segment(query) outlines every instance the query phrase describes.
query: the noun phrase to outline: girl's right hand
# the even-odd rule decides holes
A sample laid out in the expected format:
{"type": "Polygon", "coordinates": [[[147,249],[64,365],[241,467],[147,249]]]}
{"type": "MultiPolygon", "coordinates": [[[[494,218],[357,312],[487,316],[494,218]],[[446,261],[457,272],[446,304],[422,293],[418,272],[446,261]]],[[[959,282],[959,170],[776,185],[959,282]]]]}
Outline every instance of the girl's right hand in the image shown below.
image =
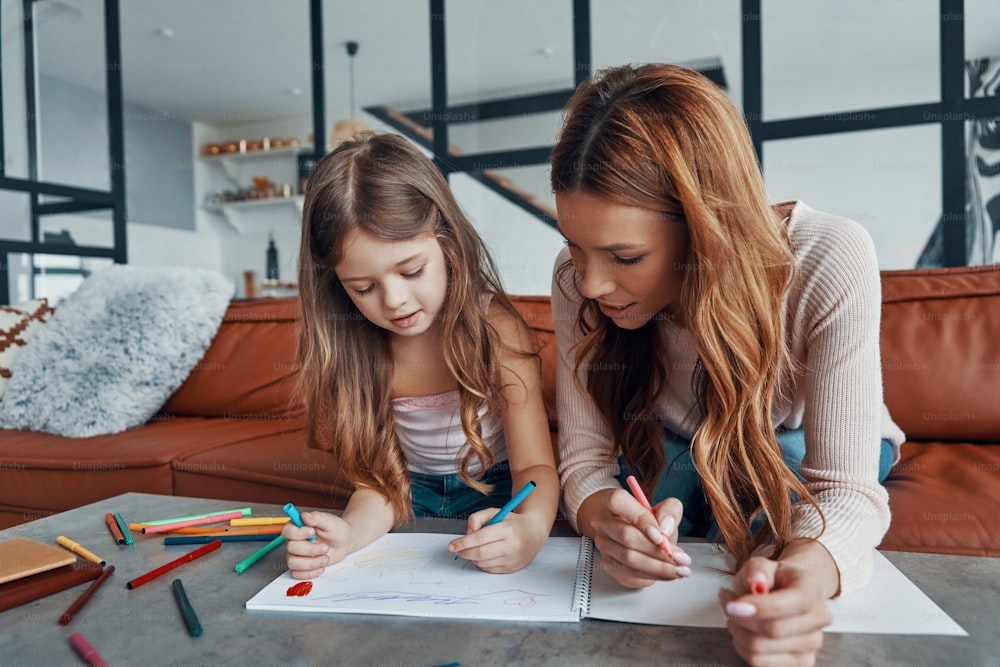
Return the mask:
{"type": "Polygon", "coordinates": [[[300,513],[304,525],[300,528],[290,521],[285,524],[281,533],[286,539],[286,563],[293,579],[310,579],[320,575],[326,567],[342,560],[347,554],[351,536],[351,526],[340,517],[326,512],[311,511],[300,513]],[[308,539],[315,534],[317,540],[310,542],[308,539]]]}
{"type": "Polygon", "coordinates": [[[601,555],[603,569],[622,585],[631,588],[645,588],[660,580],[669,580],[690,575],[691,558],[676,545],[678,522],[683,513],[680,500],[669,498],[654,506],[652,515],[624,488],[593,493],[582,503],[580,515],[586,517],[586,522],[581,522],[581,528],[586,525],[601,555]],[[659,545],[664,534],[671,540],[672,560],[659,545]]]}

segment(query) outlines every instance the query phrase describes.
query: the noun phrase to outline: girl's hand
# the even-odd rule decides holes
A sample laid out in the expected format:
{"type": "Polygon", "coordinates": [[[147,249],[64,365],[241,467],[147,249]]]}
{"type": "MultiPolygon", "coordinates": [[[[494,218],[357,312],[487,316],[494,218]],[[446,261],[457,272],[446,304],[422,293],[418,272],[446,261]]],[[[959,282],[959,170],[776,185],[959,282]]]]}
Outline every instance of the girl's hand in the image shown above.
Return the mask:
{"type": "Polygon", "coordinates": [[[339,562],[347,555],[352,533],[351,525],[338,516],[324,512],[313,511],[300,513],[304,526],[299,528],[291,522],[285,523],[281,533],[286,539],[286,563],[294,579],[310,579],[320,575],[327,566],[339,562]],[[314,535],[317,539],[311,543],[308,539],[314,535]]]}
{"type": "Polygon", "coordinates": [[[733,590],[721,589],[718,597],[729,618],[728,629],[732,636],[735,650],[751,665],[813,665],[823,642],[823,628],[832,623],[832,616],[826,605],[821,582],[805,568],[756,556],[747,561],[734,577],[733,590]],[[761,594],[751,594],[751,585],[761,586],[768,592],[761,594]]]}
{"type": "Polygon", "coordinates": [[[580,516],[586,516],[586,534],[591,535],[601,555],[603,569],[622,585],[631,588],[647,587],[659,580],[669,580],[690,575],[691,558],[676,545],[678,520],[682,515],[682,505],[677,499],[669,498],[654,506],[652,514],[625,489],[611,489],[597,492],[588,497],[581,507],[580,516]],[[673,561],[659,545],[665,534],[670,541],[673,561]]]}
{"type": "Polygon", "coordinates": [[[500,509],[489,508],[470,515],[466,535],[449,543],[449,550],[462,558],[474,562],[479,569],[491,573],[508,573],[518,571],[530,564],[545,544],[549,536],[550,524],[537,520],[530,514],[510,513],[501,521],[491,526],[484,526],[500,509]]]}

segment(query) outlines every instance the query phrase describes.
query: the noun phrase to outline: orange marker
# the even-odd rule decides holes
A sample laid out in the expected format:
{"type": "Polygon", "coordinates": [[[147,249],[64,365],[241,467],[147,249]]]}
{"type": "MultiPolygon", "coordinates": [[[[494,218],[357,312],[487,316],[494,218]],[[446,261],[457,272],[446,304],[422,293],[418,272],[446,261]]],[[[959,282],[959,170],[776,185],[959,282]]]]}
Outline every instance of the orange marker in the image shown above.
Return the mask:
{"type": "Polygon", "coordinates": [[[282,525],[290,521],[290,517],[286,516],[282,517],[266,517],[248,518],[230,519],[230,526],[269,526],[282,525]]]}
{"type": "MultiPolygon", "coordinates": [[[[633,494],[643,507],[652,513],[652,507],[645,495],[638,482],[634,476],[630,475],[626,481],[633,494]]],[[[672,560],[673,557],[668,536],[663,535],[662,539],[659,544],[660,548],[665,551],[672,560]]]]}
{"type": "Polygon", "coordinates": [[[124,535],[119,526],[112,513],[106,513],[105,518],[105,522],[117,544],[124,544],[126,541],[124,535]]]}
{"type": "Polygon", "coordinates": [[[227,521],[234,518],[238,518],[243,515],[238,511],[234,511],[230,513],[213,516],[209,516],[170,523],[150,525],[145,525],[142,529],[142,534],[152,534],[166,532],[179,528],[183,528],[227,521]]]}

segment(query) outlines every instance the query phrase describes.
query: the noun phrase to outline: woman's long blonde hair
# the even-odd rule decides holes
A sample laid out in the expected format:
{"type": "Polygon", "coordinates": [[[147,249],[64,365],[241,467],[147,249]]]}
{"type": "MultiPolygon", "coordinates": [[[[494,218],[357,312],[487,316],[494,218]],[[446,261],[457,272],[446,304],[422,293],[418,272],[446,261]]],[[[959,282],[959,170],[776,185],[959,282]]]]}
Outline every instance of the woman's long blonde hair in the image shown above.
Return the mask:
{"type": "Polygon", "coordinates": [[[503,406],[497,387],[498,352],[501,343],[483,308],[483,295],[492,295],[492,304],[502,306],[520,321],[517,311],[504,294],[494,264],[477,233],[462,212],[438,168],[414,146],[399,135],[366,133],[342,144],[320,161],[310,178],[304,204],[302,239],[299,260],[299,283],[303,322],[300,336],[301,384],[307,412],[306,431],[308,446],[329,451],[334,456],[338,472],[351,488],[371,487],[388,499],[399,523],[412,516],[409,476],[405,458],[395,431],[389,388],[393,363],[388,332],[368,321],[358,310],[333,270],[342,257],[346,235],[354,228],[384,240],[406,240],[431,232],[442,248],[448,272],[448,290],[441,313],[445,360],[459,387],[461,424],[469,442],[460,461],[462,479],[483,493],[490,488],[467,473],[472,460],[477,460],[483,471],[494,464],[493,453],[483,441],[480,410],[502,412],[503,406]]]}
{"type": "MultiPolygon", "coordinates": [[[[581,192],[620,204],[662,212],[687,224],[690,242],[678,313],[691,336],[700,359],[692,381],[703,416],[691,442],[691,455],[725,544],[740,563],[771,540],[778,554],[790,539],[794,499],[817,504],[805,487],[785,465],[775,434],[771,406],[794,366],[783,321],[783,299],[793,271],[793,257],[783,223],[769,202],[750,136],[740,113],[717,86],[699,73],[678,66],[654,64],[611,68],[580,86],[566,106],[564,126],[551,156],[553,192],[581,192]],[[757,517],[764,518],[758,529],[752,528],[757,517]]],[[[587,373],[587,388],[628,463],[636,470],[647,492],[651,492],[665,467],[662,427],[650,419],[671,367],[654,324],[631,331],[616,327],[591,300],[584,300],[577,323],[585,335],[576,351],[577,368],[591,354],[590,368],[605,368],[604,363],[625,364],[623,373],[587,373]]]]}

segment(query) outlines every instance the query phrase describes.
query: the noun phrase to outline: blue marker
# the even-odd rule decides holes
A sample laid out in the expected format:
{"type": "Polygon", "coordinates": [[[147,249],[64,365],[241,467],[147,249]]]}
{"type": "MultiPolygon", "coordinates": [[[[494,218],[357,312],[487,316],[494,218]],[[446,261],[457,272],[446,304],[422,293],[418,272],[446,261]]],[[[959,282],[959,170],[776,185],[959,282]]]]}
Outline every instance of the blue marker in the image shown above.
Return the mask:
{"type": "MultiPolygon", "coordinates": [[[[533,481],[529,481],[526,485],[501,508],[484,526],[490,526],[498,523],[502,520],[512,511],[537,487],[533,481]]],[[[460,556],[456,555],[454,560],[458,560],[460,556]]]]}
{"type": "Polygon", "coordinates": [[[515,496],[502,507],[500,511],[485,524],[485,526],[490,526],[500,522],[503,519],[512,511],[537,487],[533,481],[529,481],[515,496]]]}
{"type": "MultiPolygon", "coordinates": [[[[304,526],[299,512],[295,506],[291,503],[287,503],[283,508],[285,513],[289,516],[291,520],[296,526],[300,527],[304,526]]],[[[309,541],[315,541],[315,534],[309,538],[309,541]]]]}

